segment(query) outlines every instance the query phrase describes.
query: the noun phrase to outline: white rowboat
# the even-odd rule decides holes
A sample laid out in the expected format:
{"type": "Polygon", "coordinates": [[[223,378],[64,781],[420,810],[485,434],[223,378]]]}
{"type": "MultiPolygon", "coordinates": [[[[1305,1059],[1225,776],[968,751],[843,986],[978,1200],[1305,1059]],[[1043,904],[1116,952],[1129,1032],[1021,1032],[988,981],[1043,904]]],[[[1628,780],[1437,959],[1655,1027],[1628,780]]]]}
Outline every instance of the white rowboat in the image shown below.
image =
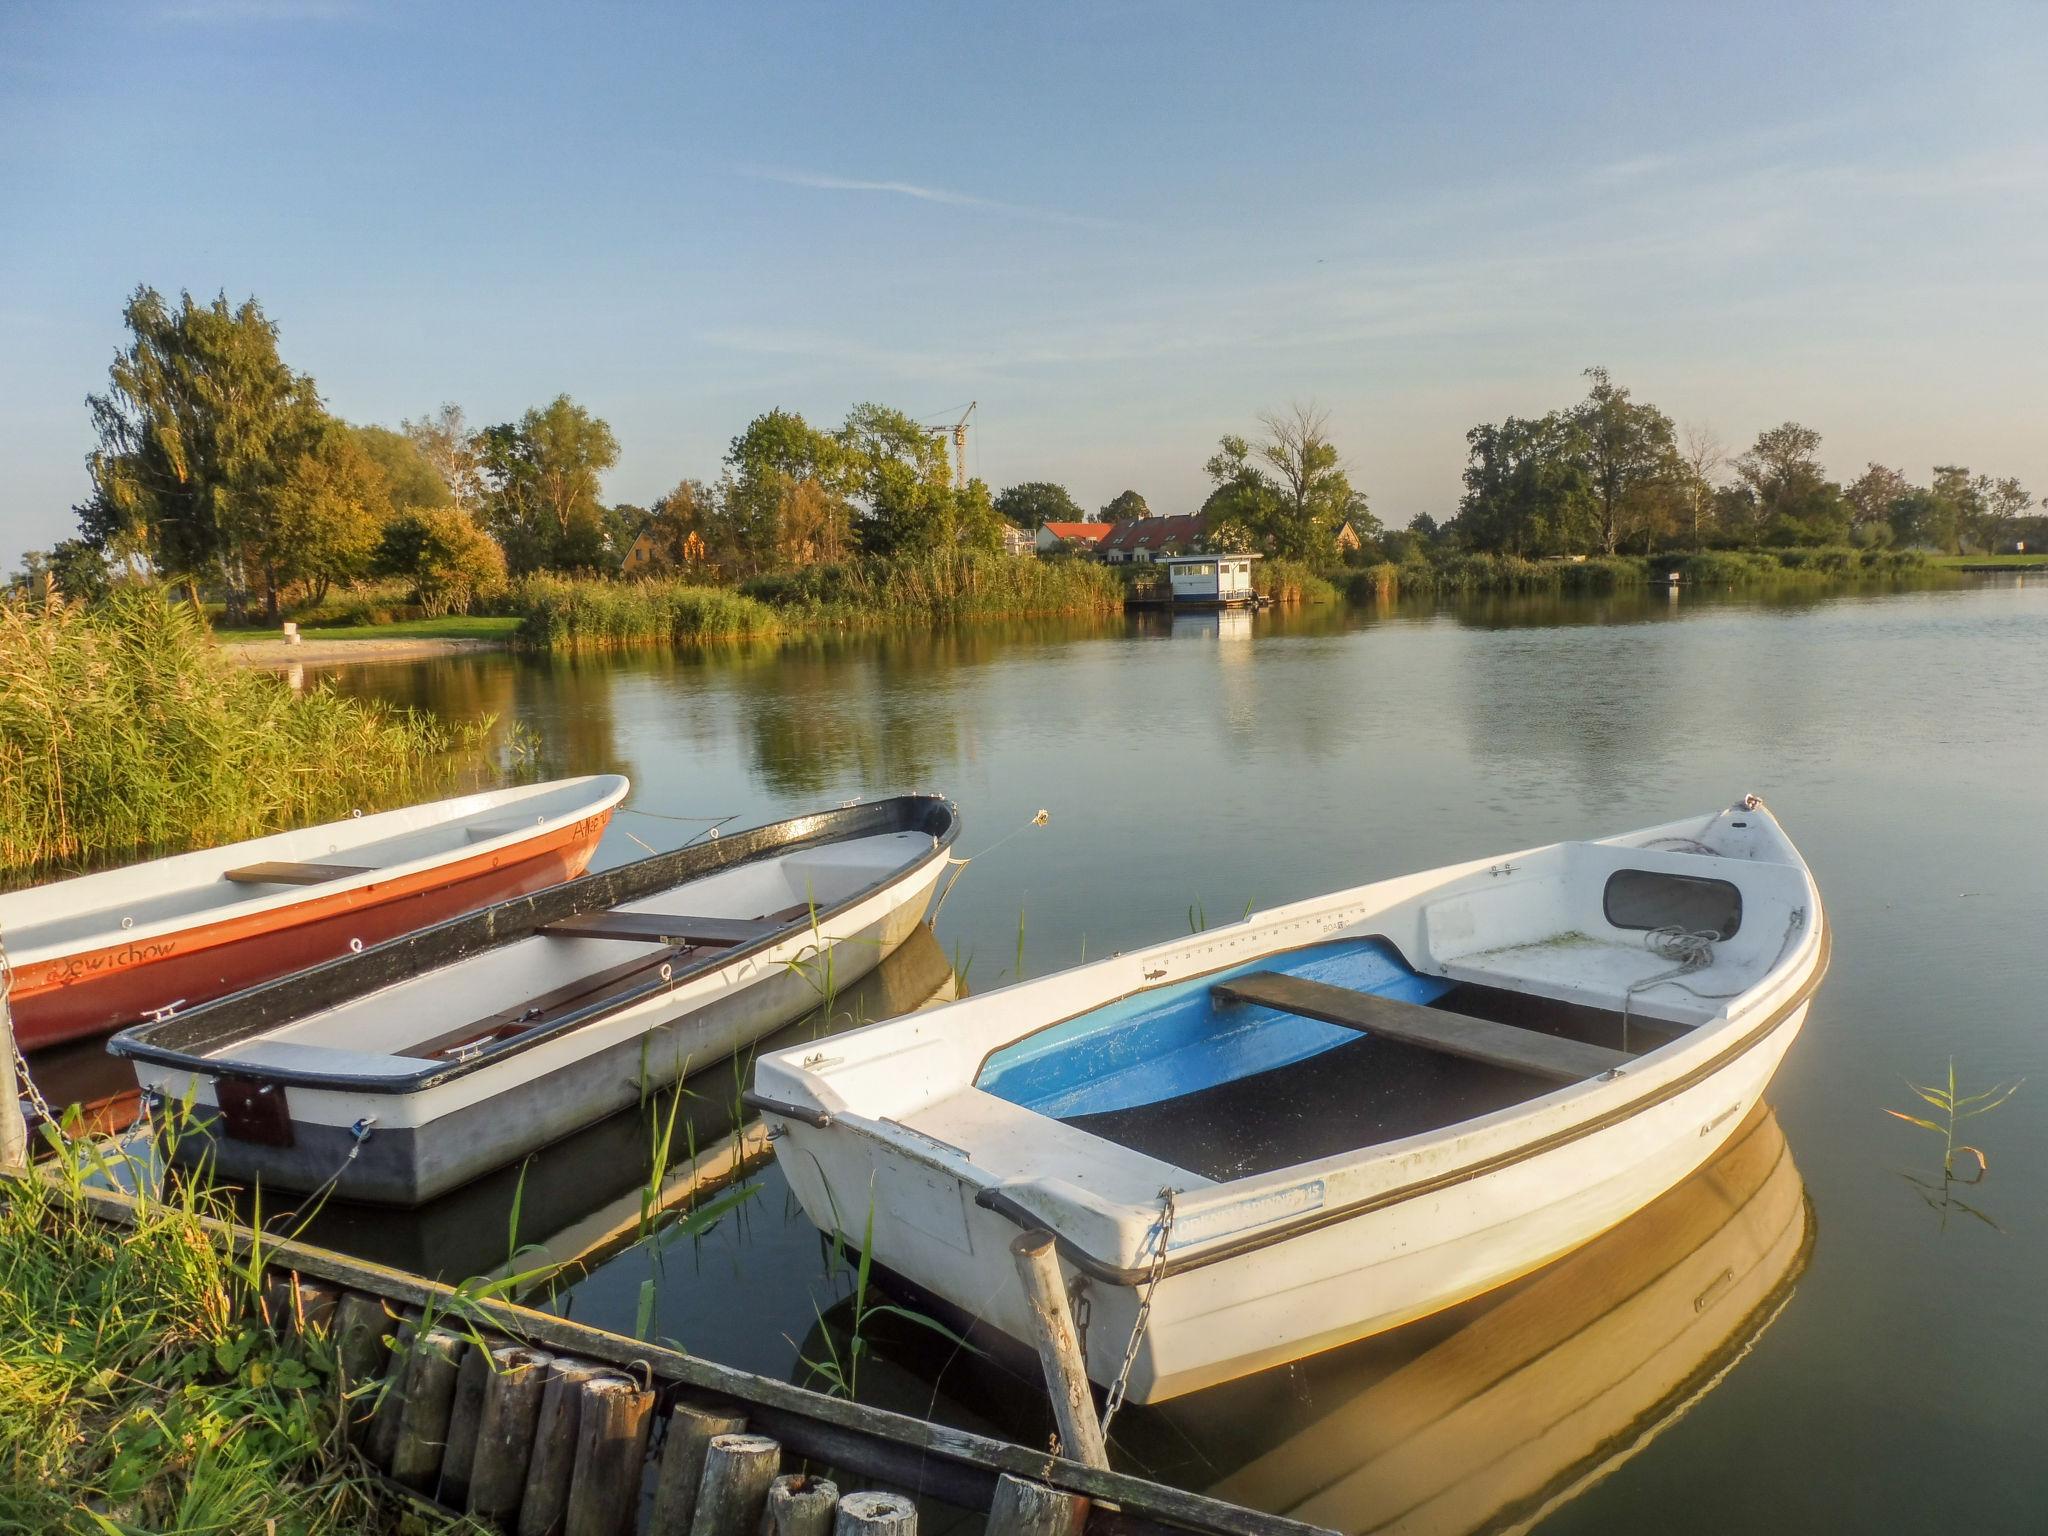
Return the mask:
{"type": "Polygon", "coordinates": [[[383,1204],[416,1205],[634,1103],[647,1092],[720,1060],[807,1012],[872,969],[920,923],[959,826],[958,812],[944,799],[911,795],[761,826],[585,877],[117,1036],[109,1048],[133,1061],[144,1092],[167,1104],[190,1100],[205,1135],[181,1135],[177,1155],[208,1157],[229,1178],[383,1204]]]}
{"type": "Polygon", "coordinates": [[[1751,796],[1726,811],[1596,842],[1563,843],[1370,884],[833,1039],[828,1049],[763,1056],[752,1100],[772,1119],[781,1167],[813,1223],[858,1241],[872,1215],[874,1262],[1017,1340],[1033,1337],[1009,1246],[1020,1228],[1050,1231],[1072,1288],[1086,1299],[1085,1366],[1098,1385],[1123,1379],[1131,1401],[1160,1401],[1386,1330],[1492,1289],[1575,1249],[1673,1187],[1716,1152],[1757,1102],[1800,1027],[1826,967],[1830,938],[1813,878],[1772,814],[1751,796]],[[1125,1368],[1143,1300],[1150,1312],[1125,1368]]]}

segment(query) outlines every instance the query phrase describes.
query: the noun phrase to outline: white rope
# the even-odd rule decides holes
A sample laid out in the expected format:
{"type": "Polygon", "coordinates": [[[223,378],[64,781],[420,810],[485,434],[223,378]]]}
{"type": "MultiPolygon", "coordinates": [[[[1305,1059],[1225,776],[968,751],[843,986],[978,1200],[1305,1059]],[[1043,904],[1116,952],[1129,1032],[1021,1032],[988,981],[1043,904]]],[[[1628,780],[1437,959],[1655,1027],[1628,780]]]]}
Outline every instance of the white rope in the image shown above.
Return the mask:
{"type": "Polygon", "coordinates": [[[1048,810],[1040,808],[1028,822],[975,854],[963,857],[949,855],[947,861],[952,870],[932,909],[928,921],[935,922],[960,875],[974,859],[983,857],[1001,847],[1026,831],[1047,825],[1050,819],[1048,810]]]}

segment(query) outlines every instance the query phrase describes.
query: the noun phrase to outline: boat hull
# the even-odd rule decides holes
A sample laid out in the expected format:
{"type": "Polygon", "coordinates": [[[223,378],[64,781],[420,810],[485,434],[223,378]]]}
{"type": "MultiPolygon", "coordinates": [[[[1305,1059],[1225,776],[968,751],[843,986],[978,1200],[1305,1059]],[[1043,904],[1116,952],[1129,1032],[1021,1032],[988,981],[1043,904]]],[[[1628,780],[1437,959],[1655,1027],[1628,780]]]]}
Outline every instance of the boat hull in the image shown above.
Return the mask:
{"type": "MultiPolygon", "coordinates": [[[[137,1063],[144,1088],[171,1101],[192,1093],[195,1136],[180,1136],[173,1157],[194,1164],[203,1159],[228,1180],[270,1188],[331,1191],[337,1199],[392,1206],[418,1206],[640,1101],[646,1093],[714,1066],[820,1005],[823,967],[810,962],[821,940],[804,936],[533,1052],[451,1081],[399,1096],[280,1085],[288,1109],[289,1145],[267,1145],[239,1138],[222,1125],[216,1078],[137,1063]]],[[[946,859],[942,850],[829,927],[830,987],[835,992],[863,978],[907,939],[921,922],[946,859]]],[[[718,1090],[738,1101],[742,1079],[718,1090]]]]}
{"type": "MultiPolygon", "coordinates": [[[[1755,1106],[1804,1021],[1803,1004],[1722,1071],[1617,1122],[1503,1167],[1241,1254],[1163,1277],[1152,1290],[1150,1316],[1127,1382],[1128,1400],[1157,1403],[1390,1330],[1506,1284],[1578,1248],[1643,1208],[1715,1156],[1755,1106]]],[[[791,1117],[777,1159],[811,1221],[830,1232],[855,1192],[875,1188],[872,1258],[1017,1341],[1033,1337],[1009,1247],[1019,1230],[1011,1220],[976,1204],[977,1187],[875,1140],[832,1135],[791,1117]],[[915,1203],[887,1199],[887,1191],[918,1190],[915,1203]]],[[[1141,1288],[1078,1277],[1089,1306],[1084,1351],[1088,1373],[1099,1385],[1115,1381],[1137,1316],[1141,1288]]],[[[856,1229],[867,1219],[864,1196],[853,1217],[856,1229]]]]}
{"type": "Polygon", "coordinates": [[[610,807],[567,826],[554,826],[533,839],[379,882],[322,894],[315,887],[300,901],[113,944],[99,945],[24,965],[15,972],[11,1002],[18,1045],[26,1051],[108,1033],[172,1004],[191,1007],[278,978],[382,941],[574,878],[586,869],[611,815],[610,807]]]}

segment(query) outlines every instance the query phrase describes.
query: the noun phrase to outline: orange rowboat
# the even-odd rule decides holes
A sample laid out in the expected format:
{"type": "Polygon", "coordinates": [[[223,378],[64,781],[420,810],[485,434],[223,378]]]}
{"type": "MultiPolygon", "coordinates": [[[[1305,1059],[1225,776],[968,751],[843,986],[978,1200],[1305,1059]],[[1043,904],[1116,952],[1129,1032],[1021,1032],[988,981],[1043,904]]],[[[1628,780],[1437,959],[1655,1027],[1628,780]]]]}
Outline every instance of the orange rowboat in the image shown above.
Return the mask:
{"type": "Polygon", "coordinates": [[[199,1004],[409,932],[581,875],[629,781],[618,775],[598,775],[487,792],[280,834],[80,877],[0,896],[0,930],[13,971],[12,1006],[17,1043],[25,1051],[111,1031],[168,1009],[199,1004]]]}

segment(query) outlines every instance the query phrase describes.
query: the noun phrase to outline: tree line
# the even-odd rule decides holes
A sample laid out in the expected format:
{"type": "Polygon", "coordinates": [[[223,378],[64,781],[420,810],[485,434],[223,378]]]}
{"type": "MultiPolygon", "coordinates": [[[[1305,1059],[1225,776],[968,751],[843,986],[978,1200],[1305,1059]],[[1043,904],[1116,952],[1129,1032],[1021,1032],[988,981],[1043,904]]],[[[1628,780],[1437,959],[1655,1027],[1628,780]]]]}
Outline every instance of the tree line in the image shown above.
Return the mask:
{"type": "MultiPolygon", "coordinates": [[[[222,594],[232,621],[258,606],[274,621],[285,603],[370,577],[400,580],[430,613],[465,605],[476,592],[527,572],[672,573],[724,583],[803,566],[1001,548],[1004,527],[1151,517],[1145,497],[1129,488],[1090,515],[1056,482],[1029,480],[992,495],[979,479],[956,484],[943,434],[884,404],[858,404],[832,427],[777,408],[754,418],[730,443],[714,480],[686,478],[648,508],[604,502],[601,479],[620,457],[612,428],[564,394],[514,420],[473,429],[455,404],[395,428],[345,423],[326,410],[312,378],[282,361],[275,326],[255,300],[174,303],[142,286],[123,307],[127,338],[88,407],[96,438],[77,536],[26,559],[29,577],[49,573],[66,592],[92,596],[120,569],[201,584],[222,594]]],[[[1542,556],[1689,548],[1894,544],[1966,552],[2048,537],[2022,484],[1942,464],[1924,486],[1879,463],[1845,486],[1826,475],[1818,433],[1793,421],[1768,429],[1731,457],[1709,431],[1678,425],[1595,367],[1584,399],[1562,410],[1472,428],[1459,511],[1443,525],[1422,514],[1404,531],[1383,531],[1332,439],[1327,413],[1311,405],[1259,416],[1257,433],[1224,435],[1203,467],[1211,488],[1201,506],[1208,545],[1334,567],[1347,523],[1361,542],[1345,558],[1368,561],[1445,548],[1542,556]]]]}
{"type": "Polygon", "coordinates": [[[1709,429],[1679,427],[1659,408],[1637,400],[1602,367],[1586,369],[1589,388],[1581,402],[1542,416],[1482,424],[1467,433],[1469,455],[1458,513],[1441,527],[1425,516],[1411,526],[1427,539],[1466,549],[1528,555],[1647,553],[1675,547],[1782,548],[1821,545],[1929,547],[1955,553],[1996,550],[2013,539],[2048,534],[2048,519],[2029,516],[2033,501],[2019,480],[1972,473],[1962,465],[1936,465],[1928,485],[1916,485],[1897,469],[1874,463],[1846,486],[1830,478],[1819,458],[1820,433],[1791,420],[1763,430],[1746,450],[1731,456],[1709,429]]]}

